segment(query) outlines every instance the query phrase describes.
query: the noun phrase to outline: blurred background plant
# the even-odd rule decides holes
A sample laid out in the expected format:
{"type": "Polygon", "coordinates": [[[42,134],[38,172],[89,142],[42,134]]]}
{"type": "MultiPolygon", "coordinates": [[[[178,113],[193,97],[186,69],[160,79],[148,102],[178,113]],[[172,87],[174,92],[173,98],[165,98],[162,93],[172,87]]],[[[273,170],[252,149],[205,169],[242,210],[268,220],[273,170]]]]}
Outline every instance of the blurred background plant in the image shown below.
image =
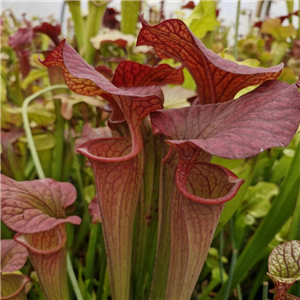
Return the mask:
{"type": "MultiPolygon", "coordinates": [[[[144,12],[146,21],[154,25],[172,16],[182,19],[196,36],[208,47],[225,58],[252,66],[270,67],[283,61],[285,67],[279,79],[294,84],[300,73],[300,25],[299,1],[283,1],[286,13],[271,14],[274,1],[255,1],[254,11],[242,8],[243,1],[224,3],[235,12],[235,32],[230,31],[227,20],[223,19],[224,1],[193,1],[181,3],[170,12],[170,1],[163,0],[155,4],[150,1],[123,1],[119,3],[104,1],[93,1],[83,4],[79,1],[65,1],[62,6],[56,5],[61,9],[60,22],[54,17],[29,17],[25,14],[20,18],[14,14],[14,9],[4,8],[1,17],[1,166],[2,173],[16,180],[32,180],[39,177],[29,148],[29,138],[24,129],[24,113],[28,117],[34,143],[46,177],[73,183],[78,195],[75,204],[68,208],[70,213],[79,215],[82,219],[81,226],[67,225],[68,248],[83,299],[109,299],[110,295],[104,243],[100,222],[93,223],[88,207],[95,195],[92,170],[84,158],[73,150],[88,139],[109,135],[106,127],[109,111],[104,98],[79,96],[64,89],[48,91],[50,85],[64,83],[62,75],[58,70],[49,71],[39,63],[38,57],[42,59],[65,37],[86,61],[110,79],[117,64],[125,59],[153,66],[163,62],[175,66],[176,62],[169,60],[159,61],[152,49],[147,47],[135,47],[136,38],[140,25],[138,16],[144,12]],[[37,92],[42,94],[24,104],[27,98],[37,92]],[[241,18],[247,21],[242,30],[239,26],[241,18]]],[[[270,280],[267,275],[268,256],[274,247],[288,240],[300,240],[299,224],[300,216],[300,136],[299,130],[287,148],[276,148],[262,153],[255,158],[246,160],[228,160],[215,157],[212,161],[228,168],[246,181],[235,198],[225,206],[206,263],[194,292],[193,299],[263,299],[272,298],[271,294],[266,293],[270,280]]],[[[195,85],[189,73],[185,70],[184,90],[176,90],[176,96],[165,88],[166,107],[170,108],[189,105],[186,99],[194,95],[195,85]]],[[[33,283],[28,295],[29,299],[40,299],[39,286],[31,264],[27,263],[21,270],[23,274],[30,276],[33,283]]],[[[2,223],[1,228],[2,239],[11,239],[14,233],[2,223]]],[[[300,286],[298,281],[289,293],[300,297],[300,286]]]]}

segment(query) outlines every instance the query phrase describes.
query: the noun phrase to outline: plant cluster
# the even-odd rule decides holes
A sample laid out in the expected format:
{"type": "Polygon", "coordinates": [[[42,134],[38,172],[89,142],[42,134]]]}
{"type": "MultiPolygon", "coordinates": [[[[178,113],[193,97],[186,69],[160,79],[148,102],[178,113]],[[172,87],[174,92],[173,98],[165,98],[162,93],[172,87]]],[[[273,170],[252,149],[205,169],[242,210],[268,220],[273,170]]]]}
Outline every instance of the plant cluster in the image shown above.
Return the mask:
{"type": "Polygon", "coordinates": [[[300,141],[299,137],[300,103],[297,47],[300,35],[292,25],[283,26],[280,19],[269,19],[255,26],[248,37],[236,42],[234,55],[226,52],[226,32],[218,21],[215,1],[201,1],[196,5],[186,5],[194,9],[186,20],[172,19],[164,20],[163,9],[156,15],[150,6],[149,23],[140,15],[141,28],[135,38],[137,21],[130,16],[141,14],[143,1],[121,1],[121,23],[114,16],[118,13],[104,1],[89,1],[89,15],[82,19],[79,1],[66,1],[72,16],[75,38],[61,39],[60,26],[51,21],[37,24],[24,18],[21,23],[7,13],[2,15],[2,88],[1,217],[2,221],[1,262],[2,299],[27,299],[56,299],[227,299],[232,293],[239,298],[257,299],[261,293],[267,300],[267,271],[274,284],[275,299],[298,299],[299,289],[295,283],[299,280],[299,236],[298,227],[300,216],[300,141]]]}

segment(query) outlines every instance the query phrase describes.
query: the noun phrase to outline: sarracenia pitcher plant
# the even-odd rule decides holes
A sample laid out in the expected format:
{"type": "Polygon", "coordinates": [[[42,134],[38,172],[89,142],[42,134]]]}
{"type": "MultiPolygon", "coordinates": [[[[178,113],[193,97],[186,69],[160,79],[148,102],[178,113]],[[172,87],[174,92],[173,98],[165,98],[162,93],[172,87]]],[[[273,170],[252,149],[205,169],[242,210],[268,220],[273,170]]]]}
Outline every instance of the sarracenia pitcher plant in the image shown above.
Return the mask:
{"type": "MultiPolygon", "coordinates": [[[[24,248],[26,255],[24,264],[28,255],[37,274],[44,299],[50,300],[55,299],[69,299],[69,294],[67,272],[67,247],[66,243],[67,237],[65,223],[80,224],[81,220],[78,216],[66,216],[65,208],[71,205],[76,199],[76,191],[72,184],[64,182],[58,182],[52,179],[46,179],[18,182],[1,174],[1,219],[8,227],[17,232],[14,237],[15,243],[14,247],[16,252],[17,247],[21,248],[17,255],[13,260],[16,265],[24,255],[24,248]]],[[[10,287],[16,285],[12,278],[9,277],[10,287]]],[[[23,298],[12,298],[15,299],[25,299],[25,293],[23,298]]],[[[9,284],[5,282],[5,286],[9,286],[9,284]]],[[[9,251],[4,249],[5,253],[9,251]]],[[[11,257],[12,251],[9,252],[11,257]]]]}
{"type": "Polygon", "coordinates": [[[137,45],[152,46],[159,58],[172,58],[181,63],[181,67],[173,68],[164,64],[151,67],[128,61],[120,63],[111,78],[103,75],[83,60],[80,56],[64,39],[42,63],[46,66],[62,68],[66,84],[76,93],[87,96],[100,96],[107,100],[107,108],[111,111],[108,125],[112,132],[111,137],[93,139],[80,146],[78,151],[89,159],[94,172],[97,194],[107,253],[112,299],[190,299],[207,255],[217,223],[225,203],[236,195],[243,181],[228,169],[210,162],[213,155],[229,159],[252,157],[271,147],[288,145],[295,133],[300,121],[300,96],[297,88],[300,82],[290,85],[276,80],[284,65],[279,65],[266,69],[243,66],[222,58],[208,49],[193,35],[182,21],[171,19],[152,27],[142,20],[143,27],[138,37],[137,45]],[[164,110],[164,96],[161,87],[167,84],[183,84],[183,67],[190,72],[197,86],[197,96],[189,107],[164,110]],[[235,95],[244,88],[254,85],[259,87],[235,100],[235,95]]]}

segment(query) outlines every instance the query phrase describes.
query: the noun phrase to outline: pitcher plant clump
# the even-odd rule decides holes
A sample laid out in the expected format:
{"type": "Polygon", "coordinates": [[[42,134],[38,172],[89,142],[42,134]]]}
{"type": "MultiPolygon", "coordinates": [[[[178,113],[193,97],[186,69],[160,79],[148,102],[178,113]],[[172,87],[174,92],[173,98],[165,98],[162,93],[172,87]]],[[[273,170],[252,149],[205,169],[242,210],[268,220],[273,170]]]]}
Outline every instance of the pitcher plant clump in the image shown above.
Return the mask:
{"type": "Polygon", "coordinates": [[[47,179],[18,182],[1,174],[1,216],[2,220],[8,227],[17,232],[14,237],[17,246],[26,251],[26,259],[28,254],[32,264],[38,276],[44,299],[69,299],[67,272],[67,247],[66,243],[67,237],[65,223],[80,224],[81,220],[78,216],[66,216],[65,212],[65,208],[69,206],[75,201],[76,195],[76,191],[73,185],[69,183],[58,182],[52,179],[47,179]]]}
{"type": "Polygon", "coordinates": [[[174,58],[191,73],[196,83],[198,95],[191,107],[163,110],[163,96],[159,87],[167,83],[182,84],[182,68],[173,69],[164,65],[152,68],[127,61],[119,65],[110,81],[85,62],[65,40],[42,62],[46,67],[57,66],[62,68],[67,85],[76,93],[91,96],[100,95],[109,102],[111,110],[109,122],[113,137],[88,141],[77,150],[88,157],[93,168],[107,251],[112,295],[114,299],[127,299],[139,293],[145,293],[154,299],[158,297],[171,299],[175,296],[181,299],[189,299],[202,268],[220,215],[225,203],[234,197],[243,181],[239,179],[228,169],[209,163],[213,155],[228,158],[245,158],[254,156],[271,147],[288,145],[299,125],[299,95],[296,84],[290,85],[276,80],[284,66],[280,65],[267,69],[242,66],[222,58],[206,48],[188,29],[184,23],[178,20],[167,20],[155,26],[149,26],[144,20],[137,44],[153,46],[159,58],[174,58]],[[158,238],[157,249],[144,249],[139,238],[143,234],[151,236],[149,232],[156,230],[152,224],[155,217],[158,221],[158,238]],[[152,278],[152,291],[137,291],[136,287],[131,288],[130,274],[137,278],[137,270],[142,270],[141,278],[152,278]],[[148,255],[156,251],[155,273],[144,267],[148,255]],[[251,85],[261,85],[256,89],[234,101],[234,97],[240,90],[251,85]],[[158,217],[153,209],[159,197],[158,217]],[[134,229],[136,210],[141,215],[136,215],[137,225],[134,229]],[[142,216],[144,222],[139,221],[142,216]]]}
{"type": "MultiPolygon", "coordinates": [[[[111,111],[108,123],[111,133],[102,138],[88,140],[78,148],[78,152],[87,157],[93,169],[100,213],[95,219],[101,220],[106,247],[112,299],[190,299],[204,264],[220,216],[226,202],[234,198],[243,183],[232,171],[211,162],[213,155],[228,159],[239,159],[252,157],[271,147],[283,147],[288,145],[297,130],[300,120],[300,81],[292,85],[276,80],[283,69],[283,64],[268,68],[242,66],[221,57],[205,47],[193,34],[182,21],[173,18],[152,27],[142,19],[142,27],[136,45],[152,46],[159,59],[172,58],[182,65],[175,68],[165,64],[152,67],[129,61],[122,61],[113,73],[104,68],[93,68],[64,40],[41,63],[47,67],[61,67],[67,86],[75,93],[86,96],[100,96],[107,101],[106,110],[111,111]],[[184,81],[183,68],[188,70],[196,83],[197,93],[190,106],[173,109],[164,109],[164,85],[181,85],[184,81]],[[259,87],[235,99],[236,94],[245,88],[255,85],[259,87]]],[[[26,235],[34,233],[22,230],[14,239],[28,248],[30,257],[34,255],[26,235]]],[[[49,229],[61,232],[64,220],[49,229]]],[[[71,223],[80,223],[75,217],[68,217],[71,223]]]]}

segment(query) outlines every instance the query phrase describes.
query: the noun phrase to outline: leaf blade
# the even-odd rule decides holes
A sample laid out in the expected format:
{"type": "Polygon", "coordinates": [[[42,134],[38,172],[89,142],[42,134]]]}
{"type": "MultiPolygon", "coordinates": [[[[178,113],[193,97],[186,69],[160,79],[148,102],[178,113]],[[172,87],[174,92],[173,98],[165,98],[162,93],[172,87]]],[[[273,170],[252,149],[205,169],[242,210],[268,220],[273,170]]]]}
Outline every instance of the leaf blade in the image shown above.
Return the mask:
{"type": "Polygon", "coordinates": [[[283,67],[282,64],[268,69],[262,68],[253,68],[239,65],[234,62],[226,60],[222,58],[210,50],[206,49],[204,45],[193,35],[182,21],[173,19],[165,21],[155,26],[150,26],[142,19],[143,28],[141,30],[138,39],[137,45],[144,45],[153,46],[157,54],[160,58],[174,58],[180,62],[187,68],[192,75],[197,85],[197,89],[199,94],[199,103],[203,104],[223,102],[233,99],[236,93],[247,86],[260,84],[268,80],[276,79],[279,75],[283,67]]]}

